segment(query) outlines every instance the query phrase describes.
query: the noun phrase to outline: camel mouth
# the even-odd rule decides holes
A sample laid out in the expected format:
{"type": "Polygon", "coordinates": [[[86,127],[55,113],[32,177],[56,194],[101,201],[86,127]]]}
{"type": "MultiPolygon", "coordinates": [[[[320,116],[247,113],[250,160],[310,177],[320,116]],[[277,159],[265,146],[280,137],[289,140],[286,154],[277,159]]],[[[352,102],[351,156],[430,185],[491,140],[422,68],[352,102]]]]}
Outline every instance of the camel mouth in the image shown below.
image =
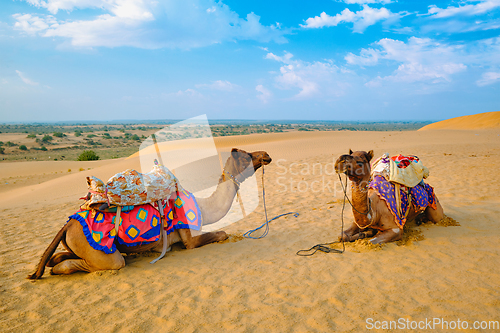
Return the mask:
{"type": "Polygon", "coordinates": [[[262,160],[262,164],[264,165],[267,165],[271,163],[272,162],[272,158],[268,156],[266,158],[265,156],[262,160]]]}
{"type": "Polygon", "coordinates": [[[336,162],[334,167],[336,172],[336,173],[340,174],[343,173],[347,174],[349,170],[349,167],[347,162],[347,158],[346,158],[343,156],[341,156],[336,162]]]}

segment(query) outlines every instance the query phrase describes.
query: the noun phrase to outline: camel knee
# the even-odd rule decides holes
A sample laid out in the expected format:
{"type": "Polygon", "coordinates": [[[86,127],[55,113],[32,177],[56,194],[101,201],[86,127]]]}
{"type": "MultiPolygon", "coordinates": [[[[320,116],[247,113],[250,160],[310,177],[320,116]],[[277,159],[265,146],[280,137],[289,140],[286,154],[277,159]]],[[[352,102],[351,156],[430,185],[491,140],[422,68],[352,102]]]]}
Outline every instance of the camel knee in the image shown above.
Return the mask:
{"type": "Polygon", "coordinates": [[[118,256],[116,260],[114,260],[110,268],[108,269],[114,270],[118,270],[124,267],[125,265],[125,260],[123,256],[121,255],[118,256]]]}
{"type": "Polygon", "coordinates": [[[399,228],[395,228],[387,230],[386,230],[382,232],[378,235],[370,240],[371,243],[376,244],[384,243],[389,242],[396,241],[402,239],[403,234],[403,230],[399,228]]]}

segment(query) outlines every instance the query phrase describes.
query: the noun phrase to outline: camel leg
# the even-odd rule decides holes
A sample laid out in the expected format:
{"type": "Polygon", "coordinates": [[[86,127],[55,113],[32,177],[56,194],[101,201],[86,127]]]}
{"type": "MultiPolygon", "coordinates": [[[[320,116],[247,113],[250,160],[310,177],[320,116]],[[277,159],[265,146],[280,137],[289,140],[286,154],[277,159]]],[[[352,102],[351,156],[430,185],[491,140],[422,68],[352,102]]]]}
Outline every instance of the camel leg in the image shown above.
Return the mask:
{"type": "Polygon", "coordinates": [[[68,259],[61,262],[54,266],[50,273],[52,275],[69,274],[80,271],[88,272],[92,272],[93,271],[91,267],[82,259],[68,259]]]}
{"type": "Polygon", "coordinates": [[[394,229],[389,229],[379,233],[376,237],[371,239],[370,241],[374,244],[384,243],[389,242],[400,240],[402,238],[403,232],[400,228],[392,228],[394,229]]]}
{"type": "Polygon", "coordinates": [[[438,223],[440,220],[444,218],[444,214],[443,209],[437,197],[438,196],[435,196],[437,209],[432,209],[434,208],[428,207],[426,208],[425,213],[428,219],[434,223],[438,223]]]}
{"type": "Polygon", "coordinates": [[[210,243],[224,240],[228,238],[227,234],[223,231],[205,233],[198,236],[192,236],[190,229],[177,229],[178,232],[183,243],[187,249],[191,249],[205,245],[210,243]]]}
{"type": "Polygon", "coordinates": [[[355,237],[353,236],[360,233],[361,229],[354,223],[352,223],[350,227],[344,231],[343,232],[339,238],[339,240],[347,241],[348,242],[356,240],[351,238],[355,237]]]}
{"type": "Polygon", "coordinates": [[[64,245],[68,251],[72,252],[76,257],[82,259],[68,259],[61,262],[54,266],[52,273],[55,274],[69,274],[78,271],[82,271],[91,272],[101,270],[117,270],[123,268],[125,265],[125,261],[119,250],[111,254],[107,254],[102,251],[92,248],[85,237],[82,227],[78,221],[73,220],[67,223],[71,223],[67,230],[64,245]]]}
{"type": "Polygon", "coordinates": [[[349,241],[355,241],[359,239],[362,239],[374,236],[377,232],[377,230],[373,229],[367,229],[363,231],[360,231],[357,233],[351,236],[350,235],[349,241]]]}
{"type": "Polygon", "coordinates": [[[79,259],[74,253],[70,252],[61,252],[54,254],[46,265],[48,267],[53,267],[63,261],[69,259],[79,259]]]}

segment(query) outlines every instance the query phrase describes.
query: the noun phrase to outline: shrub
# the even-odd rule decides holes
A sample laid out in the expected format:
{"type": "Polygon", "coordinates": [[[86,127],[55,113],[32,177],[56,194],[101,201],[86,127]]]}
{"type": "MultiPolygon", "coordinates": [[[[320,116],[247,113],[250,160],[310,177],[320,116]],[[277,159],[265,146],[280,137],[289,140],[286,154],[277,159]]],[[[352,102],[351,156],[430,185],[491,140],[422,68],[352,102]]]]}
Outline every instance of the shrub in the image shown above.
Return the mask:
{"type": "Polygon", "coordinates": [[[20,144],[19,149],[22,150],[26,151],[27,149],[26,145],[21,145],[20,144]]]}
{"type": "Polygon", "coordinates": [[[93,151],[91,150],[86,150],[82,152],[78,158],[78,161],[86,161],[99,160],[99,156],[93,151]]]}
{"type": "Polygon", "coordinates": [[[44,146],[43,145],[40,149],[43,151],[47,151],[48,149],[44,146]]]}
{"type": "Polygon", "coordinates": [[[82,133],[79,131],[75,131],[75,135],[74,133],[75,137],[80,137],[82,133]]]}
{"type": "Polygon", "coordinates": [[[45,135],[42,139],[43,142],[48,142],[53,140],[53,137],[49,135],[45,135]]]}
{"type": "Polygon", "coordinates": [[[36,138],[36,134],[29,134],[28,133],[27,138],[36,138]]]}
{"type": "Polygon", "coordinates": [[[136,134],[135,134],[131,136],[130,139],[140,141],[140,137],[136,134]]]}
{"type": "Polygon", "coordinates": [[[53,136],[56,137],[63,138],[61,137],[66,136],[61,132],[55,132],[54,131],[53,136]]]}
{"type": "Polygon", "coordinates": [[[4,148],[0,147],[0,154],[4,154],[5,150],[4,148]]]}
{"type": "Polygon", "coordinates": [[[11,147],[16,145],[16,144],[9,141],[8,141],[4,144],[8,147],[11,147]]]}

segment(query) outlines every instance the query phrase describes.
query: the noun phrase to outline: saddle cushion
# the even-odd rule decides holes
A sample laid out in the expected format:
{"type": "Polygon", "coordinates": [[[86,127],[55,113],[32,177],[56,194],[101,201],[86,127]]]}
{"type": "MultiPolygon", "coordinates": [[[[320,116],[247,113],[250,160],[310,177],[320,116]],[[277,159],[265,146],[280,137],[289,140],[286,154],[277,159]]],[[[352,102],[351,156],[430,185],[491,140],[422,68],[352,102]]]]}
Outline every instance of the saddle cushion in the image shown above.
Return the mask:
{"type": "MultiPolygon", "coordinates": [[[[143,245],[160,240],[161,227],[160,216],[158,209],[151,204],[137,205],[132,210],[120,213],[120,224],[118,234],[116,236],[115,227],[116,213],[101,212],[94,210],[80,210],[68,218],[74,219],[79,221],[83,228],[84,235],[89,243],[94,249],[102,251],[108,254],[116,252],[116,240],[120,245],[133,246],[143,245]]],[[[164,228],[166,229],[167,235],[176,230],[181,229],[189,229],[200,230],[201,226],[201,214],[195,198],[190,192],[180,189],[175,200],[163,200],[162,204],[164,208],[165,223],[164,228]]]]}
{"type": "Polygon", "coordinates": [[[401,206],[399,211],[398,209],[396,201],[395,185],[381,176],[374,176],[368,187],[374,189],[382,200],[384,200],[390,211],[394,216],[396,224],[402,229],[406,222],[406,218],[405,214],[409,207],[408,193],[410,194],[411,200],[414,206],[415,211],[423,211],[429,206],[437,210],[435,195],[432,186],[423,182],[423,181],[417,185],[411,188],[401,185],[400,188],[401,206]]]}
{"type": "Polygon", "coordinates": [[[422,163],[417,156],[410,155],[406,156],[400,155],[391,157],[386,153],[372,163],[372,167],[371,176],[379,175],[384,177],[390,181],[390,182],[397,183],[410,187],[414,187],[421,182],[421,181],[429,176],[429,171],[422,163]]]}

